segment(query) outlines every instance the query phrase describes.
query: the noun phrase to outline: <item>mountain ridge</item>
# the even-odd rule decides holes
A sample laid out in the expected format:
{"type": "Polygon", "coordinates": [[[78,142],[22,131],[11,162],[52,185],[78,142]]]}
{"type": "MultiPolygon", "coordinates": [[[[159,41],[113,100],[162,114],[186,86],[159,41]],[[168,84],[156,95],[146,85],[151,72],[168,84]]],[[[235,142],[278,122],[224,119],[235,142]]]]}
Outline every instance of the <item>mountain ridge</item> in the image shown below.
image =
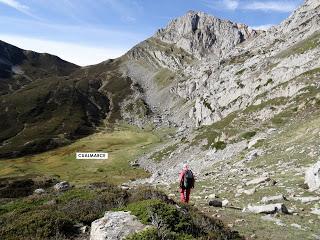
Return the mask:
{"type": "MultiPolygon", "coordinates": [[[[295,44],[290,37],[282,38],[288,23],[299,25],[294,33],[295,39],[302,41],[320,29],[312,24],[320,20],[316,10],[319,4],[315,1],[308,1],[294,12],[287,21],[267,31],[255,31],[242,24],[236,24],[226,20],[222,20],[204,13],[192,11],[181,17],[171,21],[166,28],[161,29],[153,36],[138,44],[118,59],[106,61],[96,65],[80,68],[70,64],[71,70],[62,74],[70,82],[84,86],[85,94],[79,93],[85,98],[93,112],[80,113],[85,118],[91,132],[104,122],[115,122],[123,120],[141,127],[149,122],[158,126],[166,126],[187,127],[192,129],[196,126],[209,125],[224,118],[233,112],[243,109],[260,101],[257,97],[269,91],[271,88],[318,66],[316,60],[317,52],[302,56],[310,59],[308,63],[299,69],[291,63],[292,67],[287,68],[285,76],[281,65],[287,64],[287,57],[279,58],[278,54],[295,44]],[[102,108],[104,114],[99,114],[102,108]],[[307,21],[306,25],[299,24],[307,21]]],[[[44,79],[46,74],[53,76],[57,67],[49,67],[48,72],[38,74],[32,67],[32,62],[30,69],[44,79]]],[[[9,88],[8,81],[14,82],[20,74],[15,73],[10,70],[14,78],[9,77],[0,82],[9,88]]],[[[7,116],[12,108],[6,107],[2,111],[5,119],[11,119],[7,116]]],[[[29,52],[24,59],[31,61],[33,53],[29,52]]],[[[289,91],[293,94],[299,92],[300,87],[289,91]]],[[[6,144],[10,142],[10,138],[4,137],[6,144]]],[[[39,109],[39,104],[35,102],[34,109],[39,109]]],[[[37,79],[42,85],[46,83],[41,79],[37,79]]],[[[272,95],[284,94],[282,90],[272,95]]],[[[46,110],[40,110],[32,110],[39,113],[46,110]]],[[[19,70],[19,66],[11,67],[19,70]]],[[[31,83],[29,78],[25,84],[31,83]]],[[[5,51],[1,50],[2,58],[5,51]]],[[[6,126],[2,131],[8,131],[6,126]]],[[[24,132],[23,127],[18,128],[24,132]]],[[[39,64],[38,69],[42,71],[39,64]]]]}

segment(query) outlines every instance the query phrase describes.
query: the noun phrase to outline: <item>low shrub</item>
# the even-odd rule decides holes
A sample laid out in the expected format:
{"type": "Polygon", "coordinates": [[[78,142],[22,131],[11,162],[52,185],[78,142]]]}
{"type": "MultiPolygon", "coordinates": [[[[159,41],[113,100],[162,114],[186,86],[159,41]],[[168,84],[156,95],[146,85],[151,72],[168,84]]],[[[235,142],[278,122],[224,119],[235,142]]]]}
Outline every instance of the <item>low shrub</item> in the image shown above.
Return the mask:
{"type": "Polygon", "coordinates": [[[250,132],[246,132],[241,135],[242,138],[245,139],[249,140],[250,139],[256,135],[256,132],[254,131],[248,131],[250,132]]]}
{"type": "Polygon", "coordinates": [[[212,147],[218,150],[222,150],[226,148],[227,144],[225,142],[221,141],[218,141],[214,143],[213,142],[212,147]]]}
{"type": "Polygon", "coordinates": [[[199,211],[188,206],[181,206],[169,204],[159,200],[144,200],[142,201],[128,204],[128,206],[122,209],[129,211],[138,217],[143,224],[151,224],[156,228],[150,230],[135,234],[130,237],[129,240],[142,239],[166,239],[170,240],[189,239],[242,239],[238,233],[225,228],[222,222],[218,220],[212,219],[199,212],[199,211]]]}
{"type": "Polygon", "coordinates": [[[157,229],[153,227],[150,227],[145,230],[134,234],[124,239],[127,240],[160,240],[157,229]]]}
{"type": "Polygon", "coordinates": [[[58,209],[61,212],[70,218],[70,219],[89,225],[95,220],[102,217],[103,216],[106,209],[105,202],[98,200],[88,200],[75,199],[58,209]]]}
{"type": "Polygon", "coordinates": [[[47,209],[40,209],[29,211],[17,211],[0,218],[0,236],[2,236],[2,239],[47,239],[56,236],[57,234],[67,236],[74,234],[76,230],[73,226],[74,226],[74,222],[64,214],[51,208],[47,209]]]}
{"type": "Polygon", "coordinates": [[[207,217],[194,208],[183,205],[179,206],[172,200],[168,198],[165,194],[150,187],[139,187],[133,190],[125,191],[117,187],[107,184],[93,184],[88,187],[79,188],[75,188],[65,192],[59,193],[52,191],[42,195],[33,195],[26,197],[2,202],[4,203],[0,208],[0,232],[1,240],[22,239],[75,239],[79,234],[77,224],[90,225],[92,221],[102,217],[107,210],[122,210],[129,211],[140,219],[142,223],[154,226],[142,232],[134,234],[126,239],[131,240],[157,240],[166,239],[170,240],[207,239],[241,239],[237,232],[233,232],[226,228],[220,221],[207,217]]]}
{"type": "Polygon", "coordinates": [[[173,200],[169,199],[167,195],[164,193],[151,187],[147,187],[141,186],[129,191],[130,195],[128,201],[129,202],[136,202],[144,200],[152,199],[154,200],[155,199],[164,201],[164,202],[173,204],[174,202],[173,200]]]}

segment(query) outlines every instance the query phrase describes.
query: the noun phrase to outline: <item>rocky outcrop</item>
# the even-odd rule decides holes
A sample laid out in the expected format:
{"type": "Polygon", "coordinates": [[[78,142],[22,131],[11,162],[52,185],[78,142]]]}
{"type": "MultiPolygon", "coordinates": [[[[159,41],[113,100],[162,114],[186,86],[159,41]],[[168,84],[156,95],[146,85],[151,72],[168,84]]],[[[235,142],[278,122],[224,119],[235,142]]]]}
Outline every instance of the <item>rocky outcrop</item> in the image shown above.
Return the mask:
{"type": "Polygon", "coordinates": [[[123,239],[129,235],[137,232],[141,231],[146,228],[146,225],[142,224],[136,217],[132,215],[128,212],[118,211],[120,212],[114,212],[110,211],[105,213],[104,217],[100,219],[94,221],[91,225],[90,240],[108,240],[123,239]]]}
{"type": "Polygon", "coordinates": [[[224,53],[228,51],[238,44],[249,38],[256,36],[258,32],[249,28],[249,27],[243,24],[236,24],[229,21],[219,19],[202,12],[189,11],[187,14],[170,22],[166,28],[160,30],[156,33],[155,37],[166,43],[173,43],[198,58],[200,58],[210,53],[219,54],[221,50],[224,53]]]}
{"type": "Polygon", "coordinates": [[[305,182],[308,186],[310,191],[314,191],[318,189],[320,189],[320,161],[314,164],[314,165],[307,169],[307,170],[305,174],[305,182]]]}

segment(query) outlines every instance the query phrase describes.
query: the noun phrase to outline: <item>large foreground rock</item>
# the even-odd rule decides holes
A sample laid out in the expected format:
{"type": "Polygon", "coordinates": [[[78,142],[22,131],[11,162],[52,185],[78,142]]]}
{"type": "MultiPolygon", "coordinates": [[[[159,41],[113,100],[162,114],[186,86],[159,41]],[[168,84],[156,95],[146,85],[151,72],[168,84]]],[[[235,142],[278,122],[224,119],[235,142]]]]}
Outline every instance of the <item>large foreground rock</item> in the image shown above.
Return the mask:
{"type": "Polygon", "coordinates": [[[243,212],[259,213],[272,214],[279,212],[282,213],[288,214],[289,212],[285,205],[281,203],[276,203],[278,204],[273,204],[263,205],[253,206],[249,205],[247,208],[243,209],[243,212]]]}
{"type": "Polygon", "coordinates": [[[121,211],[115,212],[110,211],[105,213],[104,217],[96,220],[91,224],[90,240],[114,240],[123,239],[129,235],[142,230],[146,228],[146,225],[142,224],[136,217],[132,215],[128,212],[121,211]]]}
{"type": "Polygon", "coordinates": [[[316,191],[314,190],[320,189],[320,161],[318,161],[318,162],[309,168],[307,170],[305,174],[305,182],[308,186],[310,191],[316,191]]]}

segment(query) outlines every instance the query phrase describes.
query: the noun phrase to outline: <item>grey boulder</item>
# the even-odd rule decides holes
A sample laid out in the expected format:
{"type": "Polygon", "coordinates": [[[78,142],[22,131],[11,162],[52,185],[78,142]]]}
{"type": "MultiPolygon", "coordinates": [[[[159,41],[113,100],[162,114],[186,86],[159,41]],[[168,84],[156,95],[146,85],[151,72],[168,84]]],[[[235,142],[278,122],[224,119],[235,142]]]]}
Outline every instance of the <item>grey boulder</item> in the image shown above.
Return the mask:
{"type": "Polygon", "coordinates": [[[134,216],[129,213],[131,212],[119,211],[115,212],[109,211],[105,213],[104,217],[96,220],[91,224],[90,240],[106,240],[123,239],[130,235],[140,231],[144,230],[147,226],[143,224],[134,216]]]}
{"type": "Polygon", "coordinates": [[[313,165],[309,168],[307,170],[305,174],[305,182],[308,186],[310,191],[314,191],[320,189],[320,161],[319,161],[313,165]]]}
{"type": "Polygon", "coordinates": [[[243,209],[243,212],[248,212],[255,213],[260,214],[258,213],[267,214],[273,214],[278,212],[280,213],[289,214],[289,212],[285,205],[281,203],[276,203],[278,204],[273,204],[261,205],[253,206],[249,205],[247,208],[243,209]]]}

